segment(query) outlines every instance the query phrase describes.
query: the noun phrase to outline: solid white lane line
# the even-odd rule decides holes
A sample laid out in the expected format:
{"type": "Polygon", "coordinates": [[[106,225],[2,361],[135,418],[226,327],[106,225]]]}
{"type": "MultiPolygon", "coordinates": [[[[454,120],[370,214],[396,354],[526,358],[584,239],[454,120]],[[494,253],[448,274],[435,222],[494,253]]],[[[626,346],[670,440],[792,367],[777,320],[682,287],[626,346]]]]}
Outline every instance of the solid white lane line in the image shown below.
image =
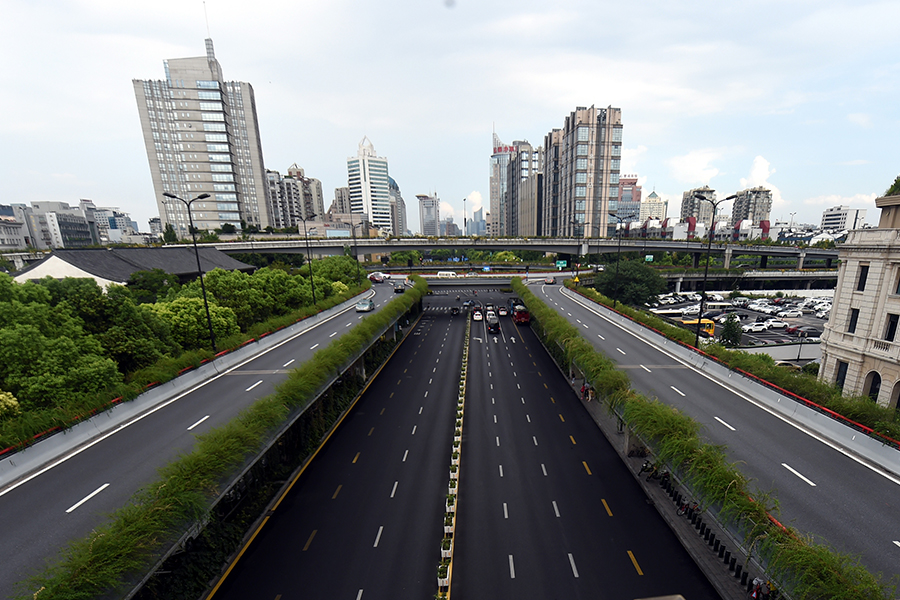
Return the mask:
{"type": "Polygon", "coordinates": [[[503,469],[502,465],[499,465],[499,471],[500,477],[503,477],[503,469]]]}
{"type": "Polygon", "coordinates": [[[503,505],[503,509],[504,519],[508,519],[508,512],[507,503],[504,502],[503,505]]]}
{"type": "Polygon", "coordinates": [[[291,360],[284,364],[283,367],[283,368],[288,366],[294,362],[295,362],[295,359],[291,359],[291,360]]]}
{"type": "Polygon", "coordinates": [[[686,395],[678,389],[673,386],[670,386],[672,390],[673,390],[677,393],[683,397],[686,395]]]}
{"type": "Polygon", "coordinates": [[[900,547],[900,541],[895,541],[897,540],[893,541],[893,543],[899,547],[900,547]]]}
{"type": "Polygon", "coordinates": [[[390,498],[394,498],[398,485],[398,481],[395,481],[392,491],[390,495],[390,498]]]}
{"type": "Polygon", "coordinates": [[[380,526],[376,537],[375,540],[373,547],[377,547],[381,537],[383,530],[383,526],[380,526]]]}
{"type": "Polygon", "coordinates": [[[533,436],[533,441],[535,446],[538,446],[538,444],[537,440],[535,436],[533,436]]]}
{"type": "Polygon", "coordinates": [[[500,444],[499,436],[495,436],[496,440],[496,444],[499,448],[500,444]]]}
{"type": "Polygon", "coordinates": [[[263,380],[260,380],[258,381],[245,390],[246,391],[248,392],[252,390],[263,382],[263,380]]]}
{"type": "Polygon", "coordinates": [[[792,473],[799,478],[811,486],[815,488],[816,484],[785,463],[781,463],[781,465],[792,473]]]}
{"type": "Polygon", "coordinates": [[[556,501],[552,501],[552,503],[555,515],[558,519],[560,516],[560,515],[556,501]]]}
{"type": "Polygon", "coordinates": [[[616,350],[623,355],[626,355],[626,353],[621,349],[617,347],[616,350]]]}
{"type": "Polygon", "coordinates": [[[571,567],[575,578],[579,578],[579,574],[574,561],[573,555],[570,553],[568,553],[568,556],[571,567]]]}
{"type": "Polygon", "coordinates": [[[318,343],[310,347],[310,350],[312,350],[318,347],[319,345],[318,343]]]}
{"type": "Polygon", "coordinates": [[[65,511],[67,514],[72,512],[88,501],[95,496],[104,490],[111,484],[105,483],[89,494],[88,495],[65,511]]]}
{"type": "Polygon", "coordinates": [[[642,369],[643,369],[647,372],[653,372],[650,369],[643,365],[640,365],[642,369]]]}
{"type": "Polygon", "coordinates": [[[333,331],[333,333],[329,335],[329,338],[333,337],[339,333],[335,331],[334,333],[333,331]]]}
{"type": "Polygon", "coordinates": [[[544,476],[547,476],[547,473],[545,465],[542,462],[541,467],[542,471],[544,476]]]}
{"type": "Polygon", "coordinates": [[[511,553],[509,556],[509,563],[510,577],[511,579],[515,579],[515,572],[513,556],[511,553]]]}
{"type": "Polygon", "coordinates": [[[529,423],[531,422],[530,417],[530,415],[526,414],[526,418],[529,423]]]}
{"type": "Polygon", "coordinates": [[[417,425],[413,425],[415,426],[413,427],[411,435],[414,435],[416,431],[417,427],[417,425]]]}
{"type": "Polygon", "coordinates": [[[406,461],[408,454],[408,449],[407,449],[404,454],[403,457],[402,462],[406,462],[406,461]]]}
{"type": "Polygon", "coordinates": [[[357,596],[356,600],[361,600],[363,593],[363,589],[360,589],[357,596]]]}
{"type": "Polygon", "coordinates": [[[209,418],[210,415],[207,415],[200,419],[189,427],[186,429],[189,431],[193,430],[196,427],[202,423],[209,418]]]}
{"type": "Polygon", "coordinates": [[[716,420],[726,427],[732,431],[735,431],[735,428],[720,418],[718,417],[714,417],[715,419],[716,420]]]}

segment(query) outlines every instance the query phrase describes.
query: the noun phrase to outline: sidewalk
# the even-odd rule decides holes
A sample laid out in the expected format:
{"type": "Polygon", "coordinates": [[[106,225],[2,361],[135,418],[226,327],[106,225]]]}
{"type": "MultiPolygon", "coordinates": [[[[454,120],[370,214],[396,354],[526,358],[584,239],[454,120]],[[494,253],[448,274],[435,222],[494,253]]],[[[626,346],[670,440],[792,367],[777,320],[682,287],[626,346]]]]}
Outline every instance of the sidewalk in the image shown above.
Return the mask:
{"type": "MultiPolygon", "coordinates": [[[[619,431],[617,418],[608,414],[606,408],[598,401],[586,402],[582,400],[582,404],[625,463],[635,479],[644,490],[648,498],[717,591],[723,600],[747,600],[749,596],[748,581],[762,574],[756,565],[746,565],[746,558],[731,539],[715,524],[702,520],[704,535],[700,534],[702,514],[694,525],[689,518],[675,514],[678,506],[666,490],[661,487],[658,479],[646,480],[646,475],[637,473],[646,458],[628,457],[629,437],[627,430],[619,431]],[[741,565],[741,572],[735,577],[737,565],[741,565]],[[725,562],[726,551],[731,559],[725,562]],[[718,541],[711,544],[708,540],[718,541]]],[[[580,379],[573,386],[573,390],[577,395],[580,388],[580,379]]],[[[684,490],[676,486],[675,490],[684,494],[684,490]]]]}

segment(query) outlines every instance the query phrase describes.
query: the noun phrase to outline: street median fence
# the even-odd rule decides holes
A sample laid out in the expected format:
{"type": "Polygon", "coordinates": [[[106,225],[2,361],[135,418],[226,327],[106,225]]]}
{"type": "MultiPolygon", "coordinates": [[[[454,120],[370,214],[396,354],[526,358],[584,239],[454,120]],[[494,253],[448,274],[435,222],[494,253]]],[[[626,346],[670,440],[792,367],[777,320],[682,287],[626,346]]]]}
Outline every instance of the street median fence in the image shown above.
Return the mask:
{"type": "Polygon", "coordinates": [[[87,537],[71,543],[56,561],[20,585],[17,597],[23,600],[121,598],[199,598],[239,547],[246,534],[291,473],[307,461],[354,402],[421,312],[421,298],[427,293],[427,282],[414,276],[415,285],[293,370],[272,395],[262,398],[231,421],[199,437],[193,450],[160,469],[157,479],[140,490],[125,507],[117,510],[87,537]]]}
{"type": "Polygon", "coordinates": [[[536,297],[519,279],[514,279],[513,288],[524,301],[532,316],[532,327],[562,370],[582,372],[586,385],[592,386],[610,415],[619,419],[628,430],[627,438],[636,438],[649,452],[657,470],[666,469],[687,494],[697,499],[706,518],[714,519],[721,528],[730,532],[740,541],[744,564],[755,562],[765,570],[767,578],[776,583],[780,594],[795,600],[818,600],[838,597],[848,600],[887,600],[896,596],[896,581],[886,582],[867,571],[858,558],[839,553],[803,534],[781,524],[773,514],[777,509],[777,500],[770,494],[752,488],[749,479],[732,463],[728,463],[725,448],[707,443],[700,437],[701,425],[685,414],[654,399],[648,398],[632,390],[627,375],[618,369],[613,361],[598,351],[563,317],[536,297]]]}

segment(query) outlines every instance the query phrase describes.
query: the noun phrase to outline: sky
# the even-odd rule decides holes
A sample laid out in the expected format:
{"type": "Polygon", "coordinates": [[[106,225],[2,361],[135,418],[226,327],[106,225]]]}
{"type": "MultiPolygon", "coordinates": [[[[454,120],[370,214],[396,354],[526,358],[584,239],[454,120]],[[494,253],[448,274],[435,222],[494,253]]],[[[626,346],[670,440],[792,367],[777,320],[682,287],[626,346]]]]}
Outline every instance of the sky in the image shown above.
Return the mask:
{"type": "Polygon", "coordinates": [[[417,194],[437,194],[442,200],[441,215],[461,223],[464,197],[468,216],[479,206],[489,210],[489,164],[494,130],[505,143],[524,139],[536,146],[578,106],[618,107],[623,111],[623,173],[637,173],[646,196],[652,189],[669,202],[669,216],[678,216],[683,191],[708,184],[720,198],[760,184],[773,191],[772,219],[817,224],[824,209],[840,205],[867,209],[867,223],[878,224],[874,202],[900,173],[900,66],[900,3],[826,0],[721,0],[614,2],[603,0],[458,0],[308,1],[157,0],[141,3],[106,0],[3,0],[0,24],[0,110],[0,204],[61,201],[75,206],[82,197],[129,212],[144,232],[157,210],[131,79],[164,79],[163,59],[205,55],[204,38],[211,37],[226,80],[249,81],[254,87],[265,166],[284,173],[293,162],[323,183],[327,209],[336,187],[347,186],[346,162],[367,135],[401,188],[411,230],[419,230],[417,194]]]}

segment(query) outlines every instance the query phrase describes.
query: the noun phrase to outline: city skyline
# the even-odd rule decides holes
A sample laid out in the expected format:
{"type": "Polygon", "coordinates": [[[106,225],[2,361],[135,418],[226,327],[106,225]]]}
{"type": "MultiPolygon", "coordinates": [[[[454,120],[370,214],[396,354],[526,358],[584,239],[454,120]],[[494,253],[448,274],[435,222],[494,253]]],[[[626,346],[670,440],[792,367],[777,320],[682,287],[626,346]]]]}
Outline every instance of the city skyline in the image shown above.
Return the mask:
{"type": "MultiPolygon", "coordinates": [[[[347,187],[346,160],[364,135],[391,161],[391,174],[408,197],[436,193],[442,200],[441,213],[462,224],[462,199],[466,196],[468,217],[481,206],[489,210],[489,160],[493,130],[504,140],[540,140],[577,106],[620,106],[626,125],[621,172],[637,173],[645,194],[654,191],[669,202],[669,216],[676,216],[683,191],[708,185],[721,197],[761,185],[773,191],[771,219],[818,224],[825,209],[843,204],[875,215],[874,201],[899,173],[892,145],[900,126],[895,114],[897,41],[889,29],[900,8],[888,4],[837,2],[783,5],[651,4],[630,8],[594,36],[575,36],[579,22],[602,22],[604,6],[574,1],[554,8],[535,2],[517,3],[515,13],[496,2],[474,4],[462,1],[396,2],[388,7],[357,7],[343,2],[301,7],[317,24],[302,36],[272,36],[267,16],[298,10],[295,5],[270,1],[248,16],[242,4],[208,2],[208,29],[202,2],[113,7],[96,2],[62,2],[52,10],[15,0],[7,4],[3,47],[13,59],[4,66],[8,87],[2,101],[10,118],[4,122],[3,202],[62,201],[74,206],[81,197],[129,212],[144,230],[158,211],[131,84],[132,79],[159,79],[166,58],[204,56],[204,38],[212,37],[227,80],[249,82],[254,88],[265,165],[278,169],[296,162],[322,183],[327,205],[335,187],[347,187]]],[[[410,211],[409,229],[420,230],[416,211],[410,211]]]]}

